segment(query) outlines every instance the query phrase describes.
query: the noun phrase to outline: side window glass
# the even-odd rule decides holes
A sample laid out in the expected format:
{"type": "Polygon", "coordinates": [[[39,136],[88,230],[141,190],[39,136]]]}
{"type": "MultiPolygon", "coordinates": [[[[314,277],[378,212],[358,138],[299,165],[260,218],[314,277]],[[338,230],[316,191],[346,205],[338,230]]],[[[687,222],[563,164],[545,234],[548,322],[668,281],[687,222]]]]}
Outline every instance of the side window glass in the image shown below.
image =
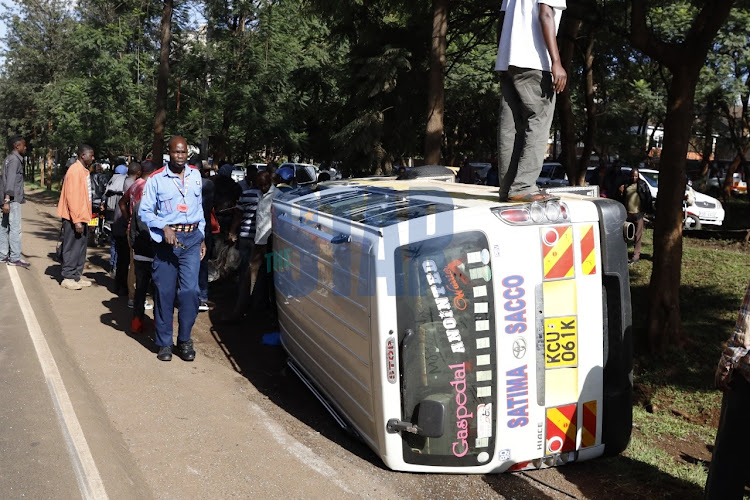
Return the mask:
{"type": "Polygon", "coordinates": [[[310,175],[306,168],[302,167],[296,167],[296,179],[299,184],[313,182],[314,180],[310,175]]]}

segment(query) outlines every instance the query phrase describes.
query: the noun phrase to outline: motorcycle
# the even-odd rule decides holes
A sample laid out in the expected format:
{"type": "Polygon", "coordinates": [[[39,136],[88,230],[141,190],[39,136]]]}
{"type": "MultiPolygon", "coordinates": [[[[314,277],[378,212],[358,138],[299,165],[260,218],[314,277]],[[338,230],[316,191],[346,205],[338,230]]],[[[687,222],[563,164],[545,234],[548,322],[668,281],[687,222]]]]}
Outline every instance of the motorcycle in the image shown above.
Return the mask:
{"type": "Polygon", "coordinates": [[[102,203],[94,203],[93,206],[92,215],[88,225],[89,226],[88,235],[88,245],[92,247],[104,246],[103,245],[110,241],[110,229],[106,220],[105,211],[105,205],[102,203]]]}

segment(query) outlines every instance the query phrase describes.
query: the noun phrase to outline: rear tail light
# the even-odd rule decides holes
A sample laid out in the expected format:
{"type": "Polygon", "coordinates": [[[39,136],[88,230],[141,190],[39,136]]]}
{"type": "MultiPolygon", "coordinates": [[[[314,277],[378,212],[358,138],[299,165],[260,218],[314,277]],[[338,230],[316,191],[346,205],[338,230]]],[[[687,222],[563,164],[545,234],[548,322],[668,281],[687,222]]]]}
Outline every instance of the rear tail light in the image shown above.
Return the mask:
{"type": "Polygon", "coordinates": [[[534,202],[529,204],[519,205],[515,204],[510,206],[502,207],[498,207],[491,209],[494,215],[506,223],[514,225],[530,225],[556,223],[567,221],[569,217],[567,206],[563,203],[556,201],[549,201],[547,202],[534,202]]]}

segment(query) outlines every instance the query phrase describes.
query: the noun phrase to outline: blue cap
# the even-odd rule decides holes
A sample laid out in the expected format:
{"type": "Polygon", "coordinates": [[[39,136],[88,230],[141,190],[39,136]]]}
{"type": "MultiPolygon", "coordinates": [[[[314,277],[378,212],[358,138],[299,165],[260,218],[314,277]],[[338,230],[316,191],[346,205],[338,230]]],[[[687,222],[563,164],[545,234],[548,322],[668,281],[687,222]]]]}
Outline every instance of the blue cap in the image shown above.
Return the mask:
{"type": "Polygon", "coordinates": [[[114,172],[116,174],[123,174],[127,175],[128,171],[128,167],[125,165],[121,165],[123,164],[116,166],[114,172]]]}
{"type": "Polygon", "coordinates": [[[289,181],[294,178],[294,171],[291,167],[285,166],[287,167],[282,167],[277,170],[277,173],[282,180],[285,181],[289,181]]]}

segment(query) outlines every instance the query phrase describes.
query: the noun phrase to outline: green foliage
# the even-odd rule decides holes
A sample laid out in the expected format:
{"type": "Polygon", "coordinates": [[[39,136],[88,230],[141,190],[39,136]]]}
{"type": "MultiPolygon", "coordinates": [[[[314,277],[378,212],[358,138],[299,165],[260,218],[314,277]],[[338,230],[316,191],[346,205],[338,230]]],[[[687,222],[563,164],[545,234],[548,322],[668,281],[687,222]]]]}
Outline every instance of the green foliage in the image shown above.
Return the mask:
{"type": "MultiPolygon", "coordinates": [[[[427,0],[328,1],[318,0],[232,1],[178,1],[174,16],[166,135],[182,134],[206,156],[226,157],[236,161],[295,158],[316,161],[343,161],[347,174],[388,171],[390,164],[420,158],[424,140],[432,8],[427,0]]],[[[3,18],[7,25],[5,67],[0,79],[0,126],[8,133],[22,133],[35,139],[31,145],[42,153],[57,151],[58,158],[66,156],[81,141],[92,143],[99,154],[109,156],[128,154],[143,157],[149,152],[152,136],[161,1],[149,0],[80,0],[73,11],[61,0],[22,1],[3,18]]],[[[665,88],[671,77],[663,68],[630,47],[626,39],[629,21],[627,0],[613,0],[606,4],[571,1],[569,10],[584,9],[585,17],[569,77],[577,137],[581,140],[587,127],[581,52],[590,34],[594,39],[594,91],[599,133],[594,145],[597,153],[623,156],[628,162],[641,162],[646,151],[645,125],[662,123],[665,112],[665,88]]],[[[484,162],[495,156],[499,87],[493,67],[496,50],[498,3],[488,0],[450,3],[445,88],[445,127],[443,153],[446,162],[456,164],[464,156],[484,162]]],[[[714,130],[729,137],[731,124],[720,118],[722,104],[734,103],[750,93],[742,75],[748,74],[748,9],[736,8],[727,30],[721,31],[699,86],[696,110],[701,122],[712,118],[714,130]]],[[[653,2],[649,24],[656,34],[675,43],[683,39],[697,2],[653,2]]],[[[738,122],[734,134],[743,136],[738,122]]]]}

